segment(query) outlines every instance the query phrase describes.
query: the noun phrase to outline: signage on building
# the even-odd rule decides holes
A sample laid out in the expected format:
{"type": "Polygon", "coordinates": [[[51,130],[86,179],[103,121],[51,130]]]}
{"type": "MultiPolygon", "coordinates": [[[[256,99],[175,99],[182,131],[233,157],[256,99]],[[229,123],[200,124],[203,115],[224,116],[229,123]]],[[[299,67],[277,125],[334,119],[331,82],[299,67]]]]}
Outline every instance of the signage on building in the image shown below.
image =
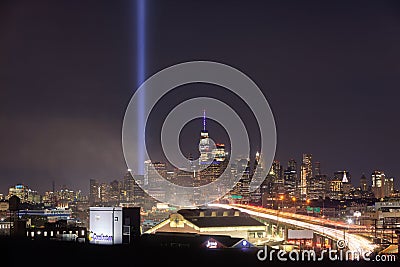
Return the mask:
{"type": "Polygon", "coordinates": [[[108,243],[112,244],[113,240],[113,236],[111,235],[105,235],[102,233],[100,234],[94,233],[91,231],[89,235],[89,241],[92,242],[97,243],[101,242],[102,243],[108,243]]]}
{"type": "Polygon", "coordinates": [[[209,248],[216,248],[218,247],[218,243],[216,241],[212,241],[208,240],[206,244],[206,247],[209,248]]]}

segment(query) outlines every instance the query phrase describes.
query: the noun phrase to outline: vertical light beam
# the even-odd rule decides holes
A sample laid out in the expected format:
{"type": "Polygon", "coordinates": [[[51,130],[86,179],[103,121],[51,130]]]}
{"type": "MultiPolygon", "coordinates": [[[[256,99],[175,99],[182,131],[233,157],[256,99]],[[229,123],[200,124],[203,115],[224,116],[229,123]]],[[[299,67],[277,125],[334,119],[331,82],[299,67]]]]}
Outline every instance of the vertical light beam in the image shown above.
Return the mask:
{"type": "MultiPolygon", "coordinates": [[[[146,37],[145,33],[146,27],[146,23],[145,16],[146,18],[145,1],[147,0],[136,0],[136,22],[137,28],[136,30],[137,34],[136,38],[137,42],[137,66],[136,64],[137,72],[137,89],[145,80],[145,72],[146,64],[145,66],[146,44],[146,37]]],[[[137,153],[138,161],[138,167],[137,174],[144,175],[144,152],[145,128],[144,130],[146,124],[144,120],[145,95],[144,90],[137,96],[139,97],[138,110],[137,114],[138,118],[138,125],[137,129],[138,133],[138,149],[137,153]]]]}
{"type": "Polygon", "coordinates": [[[204,108],[203,113],[203,131],[206,132],[206,112],[204,108]]]}

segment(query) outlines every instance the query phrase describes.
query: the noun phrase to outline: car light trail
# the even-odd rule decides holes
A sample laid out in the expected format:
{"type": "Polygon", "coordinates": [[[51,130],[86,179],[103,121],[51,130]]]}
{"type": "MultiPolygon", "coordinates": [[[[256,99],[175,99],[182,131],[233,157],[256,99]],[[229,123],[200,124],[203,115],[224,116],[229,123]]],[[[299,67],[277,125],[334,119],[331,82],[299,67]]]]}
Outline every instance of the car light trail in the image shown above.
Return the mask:
{"type": "MultiPolygon", "coordinates": [[[[214,207],[218,207],[228,209],[234,208],[246,213],[250,215],[274,221],[278,221],[281,223],[283,223],[306,229],[310,229],[319,234],[328,236],[334,240],[339,240],[343,239],[343,230],[336,229],[331,227],[323,226],[319,225],[318,222],[314,223],[288,218],[283,217],[279,217],[279,214],[277,215],[268,214],[263,212],[262,209],[258,210],[254,210],[254,207],[249,206],[248,208],[243,207],[246,205],[239,205],[217,204],[209,204],[209,206],[214,207]]],[[[354,234],[346,233],[345,237],[348,242],[348,246],[349,250],[356,251],[372,252],[376,246],[367,239],[361,236],[354,234]]]]}

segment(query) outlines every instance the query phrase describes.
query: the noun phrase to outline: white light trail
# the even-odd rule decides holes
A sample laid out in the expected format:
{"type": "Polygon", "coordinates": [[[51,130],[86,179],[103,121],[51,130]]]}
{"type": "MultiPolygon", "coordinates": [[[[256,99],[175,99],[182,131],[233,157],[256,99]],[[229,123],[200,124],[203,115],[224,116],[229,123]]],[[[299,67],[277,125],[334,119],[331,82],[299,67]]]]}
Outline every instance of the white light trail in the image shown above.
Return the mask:
{"type": "Polygon", "coordinates": [[[322,226],[317,224],[286,218],[280,217],[276,215],[268,214],[262,212],[249,209],[226,204],[209,204],[209,206],[214,207],[218,207],[228,209],[237,209],[250,215],[274,221],[279,221],[279,222],[294,226],[311,230],[319,234],[328,236],[334,240],[343,240],[344,235],[347,242],[349,250],[356,251],[372,252],[376,246],[367,239],[361,236],[354,234],[349,233],[345,233],[345,236],[343,230],[337,229],[330,227],[322,226]]]}

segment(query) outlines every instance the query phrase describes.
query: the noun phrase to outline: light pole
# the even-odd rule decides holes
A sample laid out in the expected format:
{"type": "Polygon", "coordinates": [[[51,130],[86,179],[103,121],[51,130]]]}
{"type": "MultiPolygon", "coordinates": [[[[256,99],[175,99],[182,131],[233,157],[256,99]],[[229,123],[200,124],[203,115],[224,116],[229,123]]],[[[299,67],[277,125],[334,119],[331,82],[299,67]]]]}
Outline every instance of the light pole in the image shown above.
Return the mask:
{"type": "Polygon", "coordinates": [[[292,199],[294,209],[296,206],[296,197],[293,196],[292,199]]]}
{"type": "Polygon", "coordinates": [[[284,195],[281,195],[280,198],[281,202],[281,206],[280,209],[282,210],[283,209],[283,205],[284,195]]]}

